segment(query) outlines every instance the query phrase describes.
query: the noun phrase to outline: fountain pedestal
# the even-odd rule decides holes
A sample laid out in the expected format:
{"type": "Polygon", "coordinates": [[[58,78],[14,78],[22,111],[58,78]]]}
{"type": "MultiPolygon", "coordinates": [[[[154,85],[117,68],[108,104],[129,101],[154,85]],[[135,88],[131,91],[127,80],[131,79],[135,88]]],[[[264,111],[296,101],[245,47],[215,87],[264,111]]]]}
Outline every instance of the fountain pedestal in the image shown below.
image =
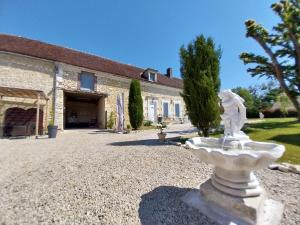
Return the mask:
{"type": "Polygon", "coordinates": [[[262,194],[262,190],[256,177],[252,171],[243,170],[230,170],[218,167],[216,167],[214,171],[214,173],[211,179],[211,182],[214,187],[220,191],[233,196],[240,197],[253,197],[258,196],[262,194]]]}
{"type": "Polygon", "coordinates": [[[275,225],[280,224],[280,221],[283,210],[283,205],[280,203],[266,198],[265,190],[261,189],[261,194],[255,197],[237,197],[226,194],[217,189],[212,183],[212,179],[210,179],[200,185],[200,190],[192,190],[182,197],[182,200],[188,205],[199,210],[202,213],[214,221],[222,225],[236,224],[241,225],[259,224],[264,225],[275,225]]]}

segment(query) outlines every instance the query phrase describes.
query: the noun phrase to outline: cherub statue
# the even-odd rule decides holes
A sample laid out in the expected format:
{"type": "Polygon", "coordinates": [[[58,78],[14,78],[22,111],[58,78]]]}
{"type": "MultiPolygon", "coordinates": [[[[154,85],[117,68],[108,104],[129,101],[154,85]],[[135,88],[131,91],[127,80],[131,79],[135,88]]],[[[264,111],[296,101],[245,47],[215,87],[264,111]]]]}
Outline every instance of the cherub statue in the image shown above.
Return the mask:
{"type": "Polygon", "coordinates": [[[238,95],[234,93],[229,89],[230,90],[225,90],[219,93],[219,96],[221,100],[222,105],[224,109],[224,113],[221,116],[225,131],[224,130],[224,135],[233,137],[238,136],[247,136],[241,130],[241,129],[246,121],[246,108],[243,104],[245,100],[238,95]]]}

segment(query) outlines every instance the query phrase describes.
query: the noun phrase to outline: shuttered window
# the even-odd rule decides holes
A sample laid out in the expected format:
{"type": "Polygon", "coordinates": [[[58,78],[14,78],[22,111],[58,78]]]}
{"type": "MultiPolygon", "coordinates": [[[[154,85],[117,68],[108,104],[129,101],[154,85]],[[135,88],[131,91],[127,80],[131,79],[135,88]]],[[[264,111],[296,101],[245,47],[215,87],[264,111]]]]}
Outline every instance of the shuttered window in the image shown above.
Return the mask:
{"type": "Polygon", "coordinates": [[[80,74],[80,89],[83,90],[90,91],[94,91],[95,82],[95,78],[94,74],[89,73],[85,72],[84,72],[80,74]]]}
{"type": "Polygon", "coordinates": [[[169,117],[169,106],[168,102],[164,102],[163,105],[163,117],[169,117]]]}
{"type": "Polygon", "coordinates": [[[175,103],[175,115],[176,117],[180,117],[180,107],[179,103],[175,103]]]}

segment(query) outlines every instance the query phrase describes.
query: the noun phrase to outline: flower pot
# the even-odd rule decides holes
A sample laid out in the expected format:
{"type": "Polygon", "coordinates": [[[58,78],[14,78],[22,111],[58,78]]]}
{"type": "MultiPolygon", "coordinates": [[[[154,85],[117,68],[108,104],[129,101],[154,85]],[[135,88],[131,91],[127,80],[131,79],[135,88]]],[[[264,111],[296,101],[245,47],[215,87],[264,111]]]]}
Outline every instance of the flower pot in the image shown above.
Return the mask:
{"type": "Polygon", "coordinates": [[[50,125],[46,128],[48,128],[48,138],[56,138],[58,126],[50,126],[50,125]]]}
{"type": "Polygon", "coordinates": [[[166,133],[158,133],[157,136],[158,134],[159,141],[164,142],[166,138],[166,133]]]}

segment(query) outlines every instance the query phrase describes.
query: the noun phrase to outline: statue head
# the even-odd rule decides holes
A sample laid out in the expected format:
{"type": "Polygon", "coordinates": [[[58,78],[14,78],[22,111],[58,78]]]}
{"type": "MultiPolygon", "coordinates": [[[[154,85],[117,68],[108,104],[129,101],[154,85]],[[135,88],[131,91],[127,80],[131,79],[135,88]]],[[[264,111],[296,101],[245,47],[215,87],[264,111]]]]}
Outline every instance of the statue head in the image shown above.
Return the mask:
{"type": "Polygon", "coordinates": [[[228,90],[221,91],[218,96],[219,96],[222,102],[222,105],[224,109],[224,113],[221,116],[223,124],[224,122],[225,131],[225,135],[229,135],[233,136],[242,132],[240,131],[244,124],[246,120],[246,109],[244,105],[243,106],[244,100],[244,99],[230,90],[229,88],[228,90]]]}
{"type": "Polygon", "coordinates": [[[223,91],[222,91],[218,94],[219,98],[223,101],[222,102],[226,101],[230,99],[238,101],[243,104],[244,103],[244,99],[240,97],[240,96],[235,93],[230,90],[232,89],[228,89],[223,91]]]}

